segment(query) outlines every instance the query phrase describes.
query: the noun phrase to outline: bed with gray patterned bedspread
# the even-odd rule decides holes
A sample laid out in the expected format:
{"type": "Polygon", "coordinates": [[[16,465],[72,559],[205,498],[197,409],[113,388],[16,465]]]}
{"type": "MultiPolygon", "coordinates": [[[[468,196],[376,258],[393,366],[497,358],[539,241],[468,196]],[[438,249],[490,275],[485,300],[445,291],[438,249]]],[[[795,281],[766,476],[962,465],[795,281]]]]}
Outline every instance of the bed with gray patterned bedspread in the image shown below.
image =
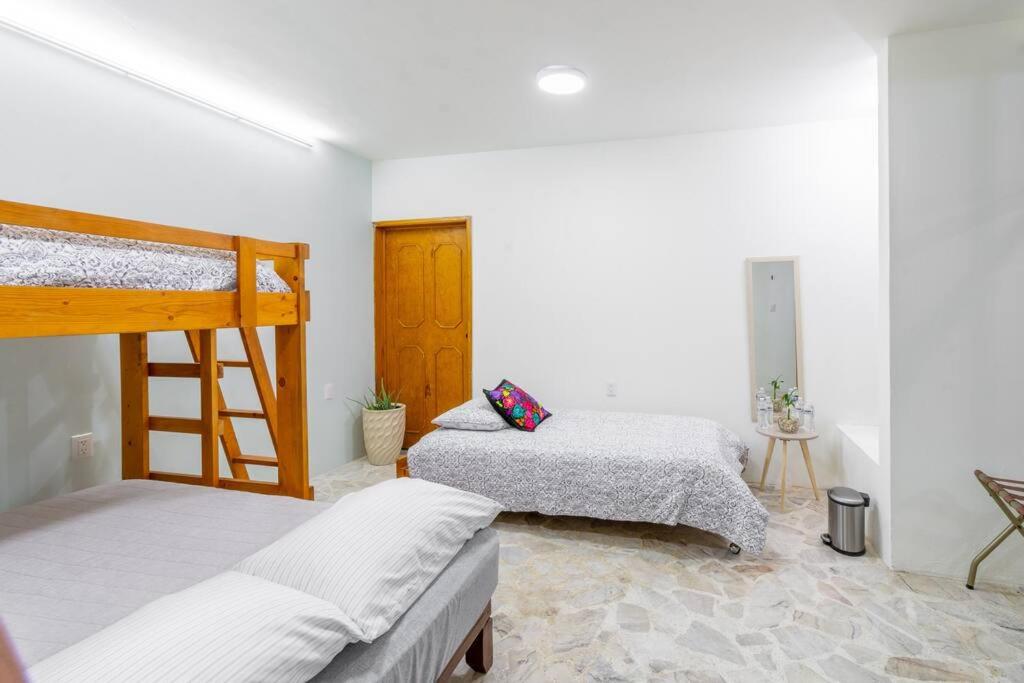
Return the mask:
{"type": "MultiPolygon", "coordinates": [[[[194,291],[233,291],[237,289],[237,270],[234,252],[107,237],[19,226],[0,224],[0,286],[25,286],[194,291]]],[[[291,292],[290,287],[269,267],[259,263],[257,270],[257,290],[263,292],[291,292]]]]}
{"type": "Polygon", "coordinates": [[[740,438],[719,424],[707,419],[679,416],[560,410],[531,433],[509,428],[497,431],[434,430],[408,451],[410,475],[488,496],[504,505],[507,510],[690,526],[720,535],[749,553],[760,554],[765,544],[768,513],[741,478],[748,450],[740,438]]]}

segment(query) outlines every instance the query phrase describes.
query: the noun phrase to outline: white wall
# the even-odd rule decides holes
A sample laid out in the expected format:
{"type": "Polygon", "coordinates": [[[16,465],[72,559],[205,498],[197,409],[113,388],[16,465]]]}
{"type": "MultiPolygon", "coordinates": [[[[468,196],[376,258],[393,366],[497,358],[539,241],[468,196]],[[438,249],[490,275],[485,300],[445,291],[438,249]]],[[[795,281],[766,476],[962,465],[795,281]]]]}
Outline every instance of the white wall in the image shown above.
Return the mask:
{"type": "Polygon", "coordinates": [[[866,513],[866,541],[887,565],[892,566],[891,520],[892,514],[892,477],[890,423],[890,361],[889,238],[890,209],[889,196],[889,101],[888,40],[877,46],[878,60],[878,142],[877,146],[878,184],[878,326],[875,342],[877,361],[877,424],[867,425],[847,423],[841,426],[839,477],[847,486],[871,493],[871,503],[866,513]]]}
{"type": "Polygon", "coordinates": [[[877,339],[879,364],[878,372],[879,456],[878,488],[875,499],[875,508],[878,519],[878,535],[876,539],[876,547],[885,563],[892,567],[892,543],[891,538],[892,510],[891,405],[891,368],[890,245],[890,180],[888,43],[882,45],[879,57],[879,142],[878,147],[879,169],[879,326],[877,339]]]}
{"type": "MultiPolygon", "coordinates": [[[[821,485],[832,483],[838,444],[833,428],[835,421],[874,422],[877,416],[877,264],[878,254],[876,121],[854,120],[654,139],[380,162],[373,165],[373,215],[376,220],[465,214],[473,216],[474,300],[474,383],[480,387],[497,383],[504,376],[522,384],[551,406],[693,414],[712,417],[740,433],[753,448],[747,478],[758,479],[765,445],[751,423],[744,258],[751,256],[801,255],[806,395],[815,404],[825,437],[812,447],[821,485]],[[606,382],[618,383],[618,398],[605,397],[606,382]]],[[[795,482],[807,482],[802,463],[791,463],[795,482]]]]}
{"type": "MultiPolygon", "coordinates": [[[[1016,21],[895,37],[889,41],[890,230],[892,529],[893,563],[899,569],[964,577],[972,555],[1007,523],[972,476],[975,467],[1003,477],[1024,479],[1024,463],[1020,443],[1024,334],[1024,79],[1024,22],[1016,21]]],[[[982,566],[981,579],[1024,582],[1020,538],[1011,538],[982,566]]]]}
{"type": "MultiPolygon", "coordinates": [[[[22,38],[0,31],[0,80],[4,97],[0,112],[0,198],[280,240],[308,241],[312,246],[307,278],[312,295],[312,321],[309,328],[309,400],[311,469],[316,473],[363,454],[358,425],[343,398],[372,385],[372,235],[369,227],[370,163],[327,145],[305,150],[22,38]],[[338,399],[324,402],[322,388],[327,381],[336,384],[338,399]]],[[[119,379],[115,336],[0,341],[0,509],[118,477],[120,468],[119,379]],[[96,455],[92,462],[69,464],[69,435],[88,431],[96,435],[96,455]]],[[[186,380],[153,380],[154,411],[196,416],[198,389],[186,380]]],[[[199,445],[189,436],[154,438],[155,465],[179,471],[197,471],[199,445]]],[[[153,355],[182,360],[187,354],[181,333],[154,336],[153,355]]],[[[245,376],[236,376],[225,389],[241,408],[258,405],[245,376]]],[[[252,424],[241,436],[246,452],[267,453],[266,437],[252,424]]],[[[240,351],[229,333],[221,334],[224,355],[240,351]]]]}

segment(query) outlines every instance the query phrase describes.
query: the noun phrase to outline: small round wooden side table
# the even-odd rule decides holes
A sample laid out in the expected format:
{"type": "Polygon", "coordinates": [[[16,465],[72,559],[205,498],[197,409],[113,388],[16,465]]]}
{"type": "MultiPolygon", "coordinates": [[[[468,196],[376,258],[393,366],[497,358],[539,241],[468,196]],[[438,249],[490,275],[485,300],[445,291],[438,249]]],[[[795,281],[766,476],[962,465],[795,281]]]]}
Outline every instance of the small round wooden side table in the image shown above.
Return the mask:
{"type": "Polygon", "coordinates": [[[776,425],[771,428],[757,428],[757,432],[769,439],[759,490],[764,491],[766,477],[772,458],[776,441],[782,441],[782,462],[780,510],[785,510],[786,483],[788,460],[788,442],[793,441],[798,442],[801,449],[816,501],[821,499],[816,484],[816,480],[807,442],[819,437],[816,432],[801,429],[794,433],[787,433],[780,430],[776,425]]]}

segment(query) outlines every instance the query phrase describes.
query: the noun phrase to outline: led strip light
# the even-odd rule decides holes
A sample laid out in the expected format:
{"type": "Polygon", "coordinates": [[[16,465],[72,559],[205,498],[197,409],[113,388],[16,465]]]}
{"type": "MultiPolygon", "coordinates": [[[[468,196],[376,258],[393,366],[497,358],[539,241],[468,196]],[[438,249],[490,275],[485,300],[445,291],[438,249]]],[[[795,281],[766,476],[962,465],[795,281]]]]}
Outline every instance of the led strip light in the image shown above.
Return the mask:
{"type": "Polygon", "coordinates": [[[0,26],[14,32],[122,75],[154,88],[176,96],[191,103],[205,108],[226,117],[306,148],[312,148],[312,142],[285,132],[212,103],[125,67],[101,58],[61,41],[20,25],[0,16],[0,26]]]}

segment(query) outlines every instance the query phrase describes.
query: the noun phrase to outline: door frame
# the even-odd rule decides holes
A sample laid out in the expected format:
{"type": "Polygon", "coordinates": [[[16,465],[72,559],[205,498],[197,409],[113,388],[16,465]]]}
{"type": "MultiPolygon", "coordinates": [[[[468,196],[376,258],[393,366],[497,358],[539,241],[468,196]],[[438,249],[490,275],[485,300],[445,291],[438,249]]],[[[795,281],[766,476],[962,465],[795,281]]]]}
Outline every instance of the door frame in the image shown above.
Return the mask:
{"type": "Polygon", "coordinates": [[[472,218],[468,216],[376,221],[372,224],[374,228],[374,335],[375,357],[375,390],[379,388],[383,375],[385,362],[384,351],[384,328],[386,299],[385,292],[384,255],[385,235],[388,231],[435,228],[461,228],[465,229],[467,255],[465,268],[463,274],[463,285],[467,298],[469,314],[467,321],[467,361],[469,365],[470,381],[465,387],[464,400],[470,400],[473,395],[473,356],[472,253],[472,218]]]}

